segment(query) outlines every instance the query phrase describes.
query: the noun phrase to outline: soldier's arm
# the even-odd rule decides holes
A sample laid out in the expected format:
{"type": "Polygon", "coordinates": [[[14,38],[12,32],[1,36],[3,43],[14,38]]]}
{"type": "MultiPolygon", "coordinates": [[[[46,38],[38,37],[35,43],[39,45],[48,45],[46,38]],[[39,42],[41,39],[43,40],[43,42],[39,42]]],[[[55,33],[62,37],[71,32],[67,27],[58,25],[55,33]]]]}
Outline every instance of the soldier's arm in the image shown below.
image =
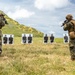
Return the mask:
{"type": "Polygon", "coordinates": [[[63,28],[64,30],[65,31],[66,31],[73,27],[73,24],[70,22],[69,22],[65,24],[63,28]]]}
{"type": "Polygon", "coordinates": [[[65,24],[63,28],[65,32],[66,31],[69,29],[67,29],[67,25],[65,24]]]}

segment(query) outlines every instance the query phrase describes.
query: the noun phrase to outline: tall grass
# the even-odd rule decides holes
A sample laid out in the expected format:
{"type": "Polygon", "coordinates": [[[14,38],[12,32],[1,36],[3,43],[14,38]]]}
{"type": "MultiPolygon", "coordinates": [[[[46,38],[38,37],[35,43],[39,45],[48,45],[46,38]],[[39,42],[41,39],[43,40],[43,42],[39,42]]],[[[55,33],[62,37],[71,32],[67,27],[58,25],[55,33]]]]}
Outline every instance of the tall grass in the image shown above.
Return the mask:
{"type": "Polygon", "coordinates": [[[21,38],[19,37],[15,37],[14,40],[14,45],[3,45],[3,52],[1,56],[0,57],[0,75],[75,75],[75,62],[70,60],[70,55],[68,47],[68,44],[64,44],[62,40],[63,39],[55,39],[56,42],[52,44],[48,43],[49,44],[45,44],[44,45],[43,40],[42,38],[33,38],[33,43],[31,44],[24,44],[26,45],[21,44],[21,38]]]}

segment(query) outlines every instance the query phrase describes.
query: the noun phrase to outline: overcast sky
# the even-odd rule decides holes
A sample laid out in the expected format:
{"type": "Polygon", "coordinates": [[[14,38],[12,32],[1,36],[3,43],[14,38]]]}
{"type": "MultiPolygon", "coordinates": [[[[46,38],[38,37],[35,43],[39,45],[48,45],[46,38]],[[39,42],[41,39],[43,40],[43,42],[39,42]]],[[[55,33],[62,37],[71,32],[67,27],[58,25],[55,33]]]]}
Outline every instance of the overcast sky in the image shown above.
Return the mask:
{"type": "Polygon", "coordinates": [[[68,14],[72,14],[74,17],[75,19],[75,0],[0,0],[0,10],[4,11],[9,17],[17,21],[21,24],[22,24],[33,27],[33,28],[37,28],[36,29],[48,34],[51,33],[55,33],[53,34],[57,37],[62,37],[65,32],[64,32],[62,27],[61,26],[62,22],[65,20],[65,16],[68,14]]]}

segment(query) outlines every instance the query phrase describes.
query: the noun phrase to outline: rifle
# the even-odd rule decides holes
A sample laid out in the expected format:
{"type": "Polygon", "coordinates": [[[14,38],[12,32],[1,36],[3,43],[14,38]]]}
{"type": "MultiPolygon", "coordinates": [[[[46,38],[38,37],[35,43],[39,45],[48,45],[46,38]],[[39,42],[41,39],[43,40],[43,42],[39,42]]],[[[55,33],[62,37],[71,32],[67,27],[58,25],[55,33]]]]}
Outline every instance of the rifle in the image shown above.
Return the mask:
{"type": "Polygon", "coordinates": [[[61,27],[65,25],[67,22],[68,24],[68,20],[66,20],[62,23],[61,27]]]}

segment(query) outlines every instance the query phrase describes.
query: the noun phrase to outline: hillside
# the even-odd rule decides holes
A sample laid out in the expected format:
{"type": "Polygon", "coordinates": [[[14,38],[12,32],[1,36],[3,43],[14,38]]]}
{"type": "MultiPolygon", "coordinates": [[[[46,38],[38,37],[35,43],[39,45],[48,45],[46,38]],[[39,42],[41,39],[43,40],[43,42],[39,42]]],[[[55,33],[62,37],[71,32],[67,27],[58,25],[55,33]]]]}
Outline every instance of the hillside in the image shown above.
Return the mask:
{"type": "Polygon", "coordinates": [[[8,21],[8,25],[7,25],[4,27],[2,29],[3,34],[14,34],[14,36],[16,36],[20,37],[22,34],[23,33],[29,34],[27,33],[35,35],[33,36],[35,37],[42,37],[43,35],[43,33],[35,29],[36,28],[29,27],[25,25],[20,24],[16,21],[12,19],[6,15],[4,12],[0,11],[0,13],[1,13],[5,14],[5,15],[6,20],[8,21]]]}

